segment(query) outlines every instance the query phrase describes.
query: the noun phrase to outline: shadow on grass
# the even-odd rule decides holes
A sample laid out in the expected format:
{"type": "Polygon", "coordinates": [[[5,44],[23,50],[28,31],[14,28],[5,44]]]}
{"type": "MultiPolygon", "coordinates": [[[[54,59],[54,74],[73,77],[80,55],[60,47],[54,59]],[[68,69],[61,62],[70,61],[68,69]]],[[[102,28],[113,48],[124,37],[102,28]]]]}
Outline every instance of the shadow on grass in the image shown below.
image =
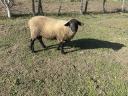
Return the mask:
{"type": "MultiPolygon", "coordinates": [[[[125,45],[123,44],[113,42],[105,41],[96,39],[92,39],[88,38],[90,39],[80,39],[71,41],[66,44],[64,49],[69,49],[73,47],[74,47],[74,49],[66,52],[67,53],[68,53],[81,50],[90,49],[105,48],[107,48],[112,49],[117,51],[121,49],[123,47],[125,47],[125,45]]],[[[58,44],[53,45],[47,46],[47,49],[46,50],[50,49],[57,48],[58,44]]],[[[36,52],[43,51],[41,50],[37,50],[36,52]]]]}
{"type": "MultiPolygon", "coordinates": [[[[70,11],[72,12],[63,12],[59,14],[57,12],[53,12],[49,13],[50,12],[45,12],[43,13],[45,17],[46,16],[59,16],[70,17],[74,16],[74,17],[82,14],[78,13],[80,12],[74,11],[70,11]]],[[[100,11],[89,11],[86,13],[82,15],[92,15],[105,14],[109,14],[118,13],[122,12],[122,9],[121,8],[118,8],[114,9],[110,11],[105,10],[107,11],[106,12],[100,11]]],[[[22,13],[20,14],[16,13],[12,13],[12,18],[15,19],[13,18],[26,17],[32,17],[33,16],[32,13],[22,13]]],[[[126,13],[128,13],[128,10],[124,8],[123,12],[126,13]]],[[[6,19],[8,18],[4,16],[0,16],[0,18],[2,18],[6,19]]],[[[43,15],[41,14],[37,14],[37,12],[35,16],[39,15],[43,15]]]]}
{"type": "Polygon", "coordinates": [[[12,18],[25,17],[29,17],[33,15],[31,13],[25,14],[14,14],[13,12],[12,17],[12,18]]]}
{"type": "MultiPolygon", "coordinates": [[[[79,40],[74,40],[68,43],[67,46],[78,48],[70,51],[72,52],[77,51],[79,50],[90,49],[104,48],[107,48],[115,50],[119,50],[123,47],[125,47],[125,45],[123,44],[112,42],[106,41],[95,39],[77,39],[79,40]]],[[[69,53],[68,51],[67,53],[69,53]]]]}
{"type": "MultiPolygon", "coordinates": [[[[64,17],[74,16],[81,15],[79,13],[71,12],[66,12],[60,13],[60,15],[58,15],[58,13],[51,12],[53,13],[51,13],[45,12],[42,14],[37,14],[36,12],[35,16],[44,16],[42,15],[47,16],[66,16],[64,17]]],[[[32,13],[28,13],[26,14],[12,14],[12,18],[26,17],[32,17],[34,15],[32,13]]]]}
{"type": "Polygon", "coordinates": [[[13,17],[9,18],[6,16],[0,16],[0,19],[11,19],[22,18],[20,17],[24,18],[28,17],[32,17],[32,14],[31,13],[25,14],[17,14],[13,13],[11,14],[12,16],[13,17]]]}

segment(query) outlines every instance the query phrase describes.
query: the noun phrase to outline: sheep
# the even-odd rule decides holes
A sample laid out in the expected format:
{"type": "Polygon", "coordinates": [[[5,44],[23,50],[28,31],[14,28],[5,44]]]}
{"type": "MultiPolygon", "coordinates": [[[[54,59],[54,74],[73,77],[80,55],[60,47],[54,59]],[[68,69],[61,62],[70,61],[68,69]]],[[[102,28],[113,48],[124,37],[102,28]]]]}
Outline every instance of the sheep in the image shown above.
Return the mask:
{"type": "Polygon", "coordinates": [[[42,40],[42,37],[48,39],[56,39],[59,43],[59,47],[58,45],[57,49],[62,51],[60,52],[63,54],[67,53],[65,52],[64,51],[64,47],[65,43],[66,43],[72,39],[76,33],[78,29],[78,25],[82,26],[80,25],[84,24],[82,23],[76,19],[74,19],[68,20],[70,21],[56,19],[44,16],[34,16],[36,17],[32,17],[28,22],[28,26],[30,30],[31,36],[31,41],[30,48],[32,52],[36,52],[34,50],[34,42],[37,38],[41,44],[43,48],[47,48],[46,47],[42,40]]]}

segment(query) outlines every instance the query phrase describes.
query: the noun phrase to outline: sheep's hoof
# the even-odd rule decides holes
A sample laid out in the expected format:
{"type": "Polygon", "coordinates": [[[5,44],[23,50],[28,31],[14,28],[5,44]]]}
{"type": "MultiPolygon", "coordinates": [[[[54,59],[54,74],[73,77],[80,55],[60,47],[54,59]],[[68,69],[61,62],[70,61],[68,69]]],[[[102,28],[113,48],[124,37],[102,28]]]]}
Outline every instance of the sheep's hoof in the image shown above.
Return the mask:
{"type": "Polygon", "coordinates": [[[57,46],[57,50],[60,50],[59,46],[58,48],[57,46]]]}
{"type": "Polygon", "coordinates": [[[45,47],[44,50],[48,50],[48,47],[45,47]]]}
{"type": "Polygon", "coordinates": [[[66,54],[68,52],[61,51],[62,54],[66,54]]]}
{"type": "Polygon", "coordinates": [[[30,52],[35,53],[37,52],[33,50],[30,52]]]}
{"type": "Polygon", "coordinates": [[[48,48],[44,45],[43,48],[46,49],[48,48]]]}

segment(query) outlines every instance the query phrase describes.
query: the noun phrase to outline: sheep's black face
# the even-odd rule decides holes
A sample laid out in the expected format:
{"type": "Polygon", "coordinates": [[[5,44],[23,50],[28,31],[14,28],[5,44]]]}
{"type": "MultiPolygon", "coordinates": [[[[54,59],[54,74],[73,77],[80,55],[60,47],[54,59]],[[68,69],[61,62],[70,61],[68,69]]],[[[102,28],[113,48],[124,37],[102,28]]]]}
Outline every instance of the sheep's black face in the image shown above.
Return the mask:
{"type": "Polygon", "coordinates": [[[73,32],[77,32],[79,24],[81,26],[82,25],[81,22],[75,19],[71,19],[70,21],[65,24],[65,26],[69,26],[73,32]]]}

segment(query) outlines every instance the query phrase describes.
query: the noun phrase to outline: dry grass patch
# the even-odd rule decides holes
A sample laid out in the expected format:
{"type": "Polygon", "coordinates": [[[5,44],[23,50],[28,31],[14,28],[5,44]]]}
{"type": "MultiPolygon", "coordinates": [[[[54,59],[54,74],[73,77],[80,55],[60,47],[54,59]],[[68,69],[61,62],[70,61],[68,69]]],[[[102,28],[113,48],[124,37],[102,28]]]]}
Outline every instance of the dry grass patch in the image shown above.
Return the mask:
{"type": "MultiPolygon", "coordinates": [[[[28,29],[25,24],[29,17],[22,17],[14,19],[6,19],[0,20],[0,23],[4,28],[0,30],[7,31],[7,32],[0,36],[0,95],[5,96],[18,96],[22,95],[24,96],[28,95],[35,96],[56,96],[60,95],[71,96],[95,96],[99,95],[104,96],[126,96],[128,92],[128,84],[127,80],[128,72],[127,73],[128,68],[127,61],[128,55],[127,51],[128,41],[127,37],[128,37],[126,25],[127,25],[127,14],[103,14],[97,15],[92,14],[84,16],[77,15],[73,16],[81,21],[86,24],[79,30],[74,39],[64,49],[68,52],[66,55],[62,55],[59,51],[56,50],[57,45],[52,47],[47,50],[42,50],[41,45],[36,40],[35,45],[36,49],[41,51],[34,54],[30,51],[29,47],[30,43],[30,33],[28,29]]],[[[57,44],[53,41],[45,40],[46,45],[48,46],[57,44]]],[[[67,19],[72,18],[69,16],[64,16],[60,17],[55,18],[67,19]]]]}

